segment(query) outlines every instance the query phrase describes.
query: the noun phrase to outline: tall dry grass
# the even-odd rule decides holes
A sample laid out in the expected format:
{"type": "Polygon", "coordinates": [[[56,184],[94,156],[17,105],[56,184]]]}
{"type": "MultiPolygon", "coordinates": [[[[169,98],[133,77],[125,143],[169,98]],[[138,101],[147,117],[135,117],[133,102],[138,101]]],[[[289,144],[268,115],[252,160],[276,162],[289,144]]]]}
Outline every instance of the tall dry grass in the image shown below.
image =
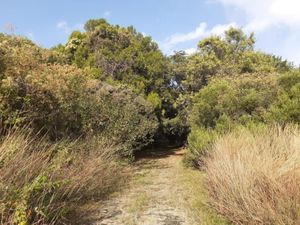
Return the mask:
{"type": "Polygon", "coordinates": [[[236,224],[292,225],[296,225],[300,224],[300,131],[298,126],[288,126],[283,129],[277,125],[264,130],[262,129],[255,132],[244,129],[226,135],[218,139],[214,145],[210,157],[206,159],[206,167],[208,183],[208,187],[211,197],[213,205],[217,208],[219,212],[227,217],[236,224]]]}
{"type": "Polygon", "coordinates": [[[78,219],[79,215],[75,212],[79,206],[90,200],[95,200],[103,198],[116,189],[124,180],[126,176],[122,167],[116,162],[111,154],[112,147],[106,146],[98,139],[91,139],[72,142],[66,141],[53,144],[48,142],[44,139],[40,139],[27,132],[21,131],[16,131],[8,134],[0,140],[0,224],[17,224],[21,225],[34,224],[72,224],[72,219],[78,219]]]}

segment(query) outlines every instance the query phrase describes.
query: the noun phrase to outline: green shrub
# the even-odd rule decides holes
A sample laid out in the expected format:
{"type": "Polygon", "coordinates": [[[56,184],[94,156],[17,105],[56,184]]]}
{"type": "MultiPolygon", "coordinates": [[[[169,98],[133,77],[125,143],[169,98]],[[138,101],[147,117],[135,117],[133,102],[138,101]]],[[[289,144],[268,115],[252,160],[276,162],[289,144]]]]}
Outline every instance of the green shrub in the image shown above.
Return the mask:
{"type": "Polygon", "coordinates": [[[157,118],[154,112],[154,107],[140,96],[136,95],[129,90],[121,89],[117,89],[111,86],[105,85],[97,85],[90,89],[95,95],[97,100],[96,103],[100,110],[95,112],[95,116],[91,116],[90,119],[97,121],[100,116],[104,118],[103,129],[101,135],[105,136],[112,140],[116,143],[122,145],[124,148],[120,154],[124,156],[132,156],[132,151],[141,149],[144,146],[151,143],[158,126],[157,118]]]}
{"type": "Polygon", "coordinates": [[[210,147],[217,136],[216,132],[212,130],[210,130],[196,126],[192,126],[191,132],[190,133],[188,137],[188,150],[186,154],[185,153],[184,162],[185,164],[191,166],[199,166],[201,165],[203,156],[205,156],[210,147]]]}
{"type": "Polygon", "coordinates": [[[279,85],[281,89],[280,94],[277,101],[273,104],[270,110],[269,119],[272,121],[277,121],[281,123],[289,123],[293,122],[296,123],[300,123],[300,71],[298,70],[286,74],[280,77],[278,81],[279,85]]]}
{"type": "Polygon", "coordinates": [[[285,74],[280,77],[279,77],[278,81],[279,85],[283,88],[284,91],[289,92],[293,86],[300,82],[300,70],[295,70],[290,72],[289,72],[285,74]]]}
{"type": "Polygon", "coordinates": [[[236,91],[232,89],[232,88],[228,82],[221,80],[217,80],[201,90],[193,99],[193,103],[194,103],[191,115],[190,116],[191,124],[194,124],[198,126],[202,126],[207,128],[211,127],[215,127],[217,119],[223,114],[230,114],[234,113],[236,108],[237,108],[236,91]]]}
{"type": "Polygon", "coordinates": [[[154,92],[151,92],[147,97],[147,101],[148,101],[156,108],[154,109],[160,110],[162,105],[161,99],[160,98],[158,94],[154,92]]]}

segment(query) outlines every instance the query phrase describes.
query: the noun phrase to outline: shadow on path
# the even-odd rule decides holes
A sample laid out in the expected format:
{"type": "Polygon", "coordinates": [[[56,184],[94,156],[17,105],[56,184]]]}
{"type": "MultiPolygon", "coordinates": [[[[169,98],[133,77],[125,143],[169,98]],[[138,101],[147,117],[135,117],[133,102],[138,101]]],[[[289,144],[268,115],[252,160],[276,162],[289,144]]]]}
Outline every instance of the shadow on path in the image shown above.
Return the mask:
{"type": "Polygon", "coordinates": [[[143,150],[139,151],[135,153],[135,162],[138,162],[142,160],[149,159],[159,159],[166,158],[172,156],[182,156],[183,154],[182,147],[175,146],[169,146],[167,147],[155,148],[143,150]]]}

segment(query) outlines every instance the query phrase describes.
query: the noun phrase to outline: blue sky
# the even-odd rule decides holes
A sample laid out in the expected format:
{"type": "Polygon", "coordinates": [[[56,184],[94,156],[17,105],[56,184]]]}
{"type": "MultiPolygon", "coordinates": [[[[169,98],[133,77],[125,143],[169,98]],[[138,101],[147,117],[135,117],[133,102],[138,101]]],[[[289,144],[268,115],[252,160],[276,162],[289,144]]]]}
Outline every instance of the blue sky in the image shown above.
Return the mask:
{"type": "Polygon", "coordinates": [[[160,46],[164,53],[169,54],[176,50],[186,50],[190,53],[195,51],[198,40],[212,34],[221,34],[230,26],[242,27],[248,33],[254,31],[257,41],[257,49],[270,53],[275,53],[300,65],[300,0],[126,0],[19,0],[0,0],[1,5],[0,12],[0,32],[20,34],[26,36],[44,47],[51,47],[59,43],[65,43],[69,34],[72,30],[81,29],[86,21],[91,18],[106,18],[110,23],[125,26],[133,25],[139,31],[151,36],[160,46]]]}

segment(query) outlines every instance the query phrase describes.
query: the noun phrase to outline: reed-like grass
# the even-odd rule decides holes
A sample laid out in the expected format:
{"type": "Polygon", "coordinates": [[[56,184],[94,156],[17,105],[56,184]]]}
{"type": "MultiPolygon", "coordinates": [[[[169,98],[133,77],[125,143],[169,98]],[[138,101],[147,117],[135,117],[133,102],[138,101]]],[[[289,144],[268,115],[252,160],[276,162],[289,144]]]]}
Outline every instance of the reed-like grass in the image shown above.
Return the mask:
{"type": "Polygon", "coordinates": [[[76,209],[87,201],[100,199],[106,196],[117,188],[123,182],[126,175],[123,169],[110,153],[113,149],[97,139],[91,139],[79,140],[75,142],[65,141],[61,141],[57,143],[52,143],[33,135],[25,131],[15,131],[4,136],[0,141],[0,224],[17,224],[21,225],[32,224],[72,224],[72,220],[78,220],[78,216],[76,209]]]}
{"type": "Polygon", "coordinates": [[[276,125],[265,130],[261,129],[255,132],[244,129],[226,135],[218,139],[213,146],[211,154],[206,160],[206,168],[208,183],[208,188],[213,204],[220,213],[224,215],[236,224],[293,225],[300,224],[300,131],[298,126],[287,126],[283,128],[276,125]]]}

